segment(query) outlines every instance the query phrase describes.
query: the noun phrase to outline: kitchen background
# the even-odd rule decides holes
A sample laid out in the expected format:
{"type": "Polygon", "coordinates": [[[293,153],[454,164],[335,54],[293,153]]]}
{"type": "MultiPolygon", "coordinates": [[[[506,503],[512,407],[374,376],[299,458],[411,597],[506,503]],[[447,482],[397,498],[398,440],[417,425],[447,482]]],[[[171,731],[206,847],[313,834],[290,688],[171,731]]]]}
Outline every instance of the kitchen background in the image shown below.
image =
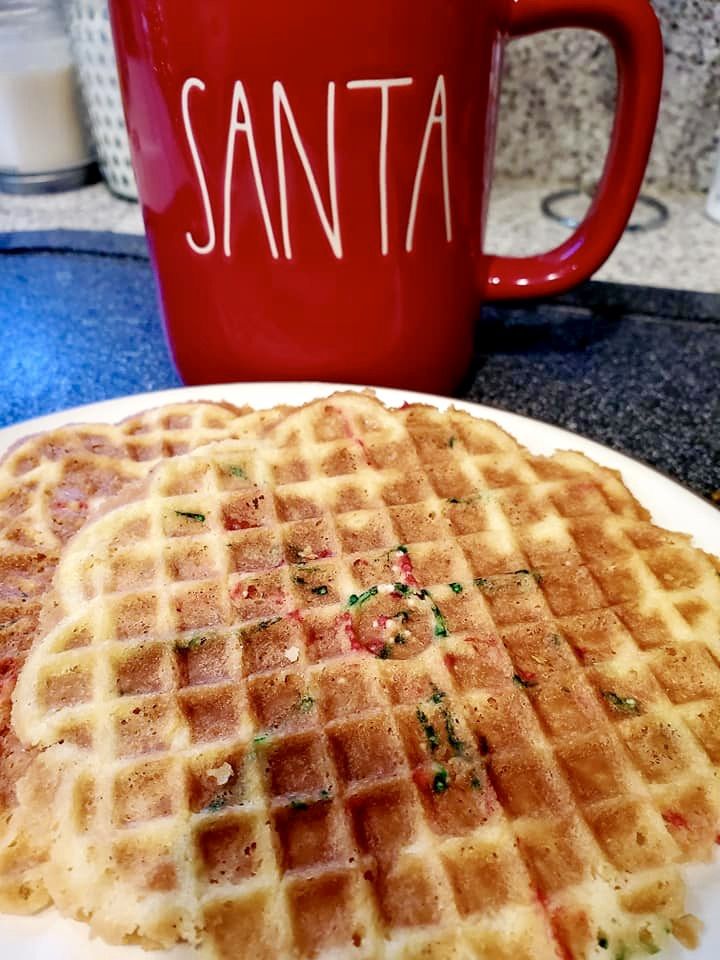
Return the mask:
{"type": "MultiPolygon", "coordinates": [[[[497,143],[496,175],[486,246],[499,253],[526,254],[549,248],[567,237],[567,228],[541,215],[540,204],[549,193],[570,185],[589,191],[601,171],[612,121],[615,93],[615,64],[608,44],[598,35],[585,31],[554,31],[512,42],[507,48],[497,143]]],[[[643,193],[664,203],[670,212],[669,222],[659,229],[627,234],[598,279],[720,292],[720,227],[705,216],[706,199],[720,151],[720,4],[714,0],[656,0],[654,5],[662,21],[666,53],[666,71],[660,119],[643,193]]],[[[109,105],[118,96],[111,88],[112,52],[103,0],[71,0],[67,5],[78,60],[82,61],[84,85],[103,159],[114,164],[117,188],[126,193],[130,181],[122,166],[127,151],[109,105]]],[[[0,195],[0,232],[64,227],[142,233],[142,223],[138,207],[115,199],[101,185],[70,193],[33,198],[0,195]]],[[[588,198],[567,201],[561,211],[580,217],[588,198]]],[[[639,222],[648,218],[647,208],[635,211],[639,222]]]]}
{"type": "MultiPolygon", "coordinates": [[[[498,133],[496,169],[501,178],[494,196],[489,242],[499,252],[534,253],[567,236],[563,227],[540,217],[539,206],[544,196],[566,185],[588,189],[597,180],[602,168],[613,116],[615,93],[615,66],[612,52],[603,38],[587,31],[556,31],[514,41],[507,48],[498,133]]],[[[627,234],[598,278],[720,292],[720,230],[704,214],[707,192],[711,186],[720,148],[720,4],[715,0],[655,0],[654,5],[662,23],[666,54],[664,88],[659,121],[643,192],[664,202],[671,214],[668,224],[655,231],[627,234]]],[[[637,210],[638,220],[648,215],[637,210]]]]}
{"type": "MultiPolygon", "coordinates": [[[[498,138],[497,170],[510,177],[550,176],[550,182],[592,183],[600,174],[614,110],[615,64],[610,48],[600,36],[587,31],[556,31],[514,41],[507,49],[498,138]]],[[[720,142],[720,4],[715,0],[655,0],[653,5],[662,22],[666,53],[664,89],[660,118],[646,182],[665,189],[700,191],[709,189],[720,142]]]]}

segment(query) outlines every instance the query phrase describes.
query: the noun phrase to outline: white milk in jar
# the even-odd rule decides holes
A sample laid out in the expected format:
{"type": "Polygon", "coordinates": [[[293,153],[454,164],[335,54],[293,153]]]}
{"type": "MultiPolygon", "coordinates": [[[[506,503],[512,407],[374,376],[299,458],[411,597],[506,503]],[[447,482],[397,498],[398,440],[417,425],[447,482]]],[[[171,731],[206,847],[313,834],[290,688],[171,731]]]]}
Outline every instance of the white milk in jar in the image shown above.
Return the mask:
{"type": "Polygon", "coordinates": [[[16,192],[34,192],[69,188],[87,182],[91,175],[92,150],[86,127],[68,41],[63,32],[58,12],[51,2],[25,3],[11,0],[0,7],[0,189],[16,192]]]}

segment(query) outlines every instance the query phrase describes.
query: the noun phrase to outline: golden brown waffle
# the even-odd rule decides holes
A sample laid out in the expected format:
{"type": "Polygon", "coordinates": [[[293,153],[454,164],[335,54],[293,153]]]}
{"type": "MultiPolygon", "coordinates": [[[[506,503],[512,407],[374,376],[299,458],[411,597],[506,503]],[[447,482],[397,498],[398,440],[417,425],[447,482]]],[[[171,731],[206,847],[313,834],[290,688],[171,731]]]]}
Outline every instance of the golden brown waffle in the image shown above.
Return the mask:
{"type": "Polygon", "coordinates": [[[109,939],[166,945],[186,939],[216,958],[374,957],[526,959],[647,956],[672,932],[689,941],[694,922],[684,916],[680,863],[709,857],[718,828],[720,582],[715,564],[681,537],[655,528],[615,474],[574,453],[534,458],[493,424],[416,405],[392,414],[366,396],[341,395],[292,413],[262,444],[224,443],[156,465],[141,496],[86,525],[67,546],[56,579],[56,623],[31,652],[18,683],[13,721],[23,742],[44,747],[21,784],[21,800],[0,865],[7,878],[5,906],[39,903],[44,895],[109,939]]]}
{"type": "Polygon", "coordinates": [[[37,632],[39,614],[63,545],[86,522],[89,513],[136,481],[142,481],[158,460],[178,456],[214,440],[238,435],[255,436],[284,414],[281,408],[271,413],[250,414],[250,408],[241,409],[226,403],[192,402],[168,405],[133,416],[118,424],[89,424],[71,425],[30,437],[15,445],[0,462],[0,822],[14,804],[15,783],[27,765],[28,757],[9,728],[10,699],[18,671],[37,632]]]}

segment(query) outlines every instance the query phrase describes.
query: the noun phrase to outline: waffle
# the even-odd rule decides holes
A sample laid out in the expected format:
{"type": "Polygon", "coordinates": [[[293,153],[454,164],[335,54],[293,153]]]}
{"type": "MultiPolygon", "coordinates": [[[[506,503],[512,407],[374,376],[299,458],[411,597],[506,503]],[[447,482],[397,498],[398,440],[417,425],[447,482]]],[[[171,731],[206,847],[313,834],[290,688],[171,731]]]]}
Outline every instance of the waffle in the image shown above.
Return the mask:
{"type": "Polygon", "coordinates": [[[71,425],[30,437],[15,445],[0,462],[0,823],[15,803],[15,784],[26,768],[28,756],[9,728],[10,699],[17,674],[37,632],[41,608],[64,544],[77,532],[94,509],[145,477],[157,460],[178,456],[211,441],[233,435],[255,435],[283,415],[282,407],[271,413],[254,414],[225,403],[177,403],[135,415],[117,425],[95,424],[71,425]]]}
{"type": "Polygon", "coordinates": [[[718,828],[720,582],[717,562],[691,547],[687,538],[657,529],[615,474],[572,452],[535,458],[492,423],[416,405],[392,413],[370,398],[349,394],[301,407],[256,444],[230,440],[156,465],[138,496],[86,525],[66,547],[55,579],[52,624],[30,653],[17,685],[12,723],[22,741],[42,748],[18,787],[21,797],[0,862],[8,882],[3,904],[14,910],[48,897],[110,941],[163,946],[186,940],[217,960],[294,957],[547,959],[644,956],[657,951],[671,933],[691,944],[697,923],[685,914],[682,863],[710,858],[718,828]]]}

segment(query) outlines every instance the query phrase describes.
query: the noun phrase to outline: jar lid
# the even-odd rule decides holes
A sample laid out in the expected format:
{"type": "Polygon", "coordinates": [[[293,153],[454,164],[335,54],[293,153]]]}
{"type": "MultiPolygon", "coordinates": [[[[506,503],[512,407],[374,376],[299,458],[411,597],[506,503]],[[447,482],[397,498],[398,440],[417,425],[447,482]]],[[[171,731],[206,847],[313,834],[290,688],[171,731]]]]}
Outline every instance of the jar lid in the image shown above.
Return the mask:
{"type": "Polygon", "coordinates": [[[24,40],[31,37],[39,31],[46,35],[65,35],[62,12],[56,0],[5,0],[0,7],[0,39],[5,40],[6,34],[11,33],[14,39],[24,40]]]}
{"type": "Polygon", "coordinates": [[[4,0],[0,6],[0,70],[13,73],[42,68],[54,69],[60,65],[72,62],[70,44],[65,29],[61,10],[56,0],[4,0]]]}

